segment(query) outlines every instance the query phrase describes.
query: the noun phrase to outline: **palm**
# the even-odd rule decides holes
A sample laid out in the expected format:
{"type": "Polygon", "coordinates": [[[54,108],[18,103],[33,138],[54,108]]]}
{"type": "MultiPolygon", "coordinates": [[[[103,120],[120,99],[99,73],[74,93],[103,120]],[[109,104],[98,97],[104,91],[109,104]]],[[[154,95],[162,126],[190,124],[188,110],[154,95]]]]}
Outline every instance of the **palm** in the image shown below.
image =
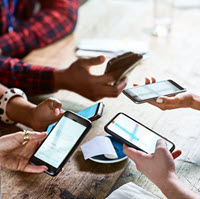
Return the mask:
{"type": "Polygon", "coordinates": [[[39,173],[44,170],[44,166],[42,171],[42,166],[40,167],[35,166],[30,164],[29,161],[30,158],[46,135],[46,133],[40,133],[42,134],[36,133],[30,133],[30,136],[34,136],[33,140],[25,143],[23,143],[23,139],[24,133],[22,132],[18,132],[20,133],[17,133],[1,137],[0,144],[0,155],[1,167],[4,168],[11,170],[29,172],[34,172],[39,173]]]}

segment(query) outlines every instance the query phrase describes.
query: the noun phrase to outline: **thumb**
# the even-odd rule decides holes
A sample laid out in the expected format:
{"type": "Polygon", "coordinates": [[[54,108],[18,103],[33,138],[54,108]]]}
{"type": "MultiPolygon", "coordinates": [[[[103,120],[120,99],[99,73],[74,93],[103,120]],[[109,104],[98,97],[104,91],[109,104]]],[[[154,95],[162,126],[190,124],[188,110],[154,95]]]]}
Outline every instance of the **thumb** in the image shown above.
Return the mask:
{"type": "Polygon", "coordinates": [[[80,59],[77,61],[77,65],[78,64],[87,69],[88,71],[90,67],[94,65],[98,65],[103,63],[105,61],[105,57],[103,56],[99,56],[97,57],[86,59],[80,59]]]}
{"type": "Polygon", "coordinates": [[[162,139],[160,139],[156,142],[156,146],[155,153],[159,153],[157,152],[162,151],[163,152],[164,151],[168,151],[167,147],[167,143],[162,139]]]}
{"type": "Polygon", "coordinates": [[[54,98],[50,97],[52,98],[50,98],[46,101],[50,109],[54,110],[57,109],[61,109],[62,108],[62,104],[58,99],[54,98]]]}
{"type": "Polygon", "coordinates": [[[174,104],[174,98],[176,97],[169,97],[161,96],[157,98],[156,101],[156,102],[161,104],[165,104],[165,103],[169,105],[174,104]]]}
{"type": "Polygon", "coordinates": [[[124,144],[123,146],[123,150],[124,154],[125,154],[136,163],[136,162],[140,160],[147,155],[145,153],[135,149],[124,144]]]}

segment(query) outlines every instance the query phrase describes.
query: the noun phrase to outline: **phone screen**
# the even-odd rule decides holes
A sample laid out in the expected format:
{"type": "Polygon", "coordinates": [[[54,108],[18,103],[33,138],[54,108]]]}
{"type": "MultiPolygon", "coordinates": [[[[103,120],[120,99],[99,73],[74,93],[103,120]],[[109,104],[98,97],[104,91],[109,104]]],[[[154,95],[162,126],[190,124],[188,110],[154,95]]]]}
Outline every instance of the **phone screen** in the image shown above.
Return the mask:
{"type": "Polygon", "coordinates": [[[37,151],[34,156],[58,169],[59,166],[68,154],[79,139],[87,127],[75,121],[64,116],[63,116],[55,127],[37,151]]]}
{"type": "MultiPolygon", "coordinates": [[[[108,129],[124,139],[133,144],[144,151],[148,153],[154,153],[157,140],[162,139],[164,139],[162,137],[156,134],[150,130],[139,124],[133,120],[123,114],[119,114],[107,127],[108,129]]],[[[169,150],[173,147],[173,144],[166,140],[165,141],[167,142],[167,146],[169,150]]]]}
{"type": "MultiPolygon", "coordinates": [[[[77,114],[89,119],[90,118],[94,116],[96,114],[98,106],[100,105],[98,103],[81,111],[77,113],[77,114]]],[[[47,129],[48,130],[46,130],[48,134],[53,128],[56,124],[57,122],[50,124],[47,129]]]]}
{"type": "Polygon", "coordinates": [[[161,81],[159,82],[153,83],[151,84],[134,87],[127,90],[127,92],[130,96],[134,98],[138,98],[140,100],[146,100],[152,98],[156,98],[160,96],[164,96],[179,92],[180,90],[180,89],[168,81],[161,81]]]}

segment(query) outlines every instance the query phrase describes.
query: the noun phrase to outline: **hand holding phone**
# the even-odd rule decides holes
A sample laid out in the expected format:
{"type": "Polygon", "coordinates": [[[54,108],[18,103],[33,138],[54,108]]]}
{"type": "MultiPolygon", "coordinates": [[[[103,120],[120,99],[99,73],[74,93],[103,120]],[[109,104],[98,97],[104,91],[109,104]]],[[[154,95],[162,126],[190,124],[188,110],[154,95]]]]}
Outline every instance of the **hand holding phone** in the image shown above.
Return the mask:
{"type": "Polygon", "coordinates": [[[123,94],[124,94],[135,103],[142,103],[155,100],[157,98],[160,96],[171,96],[176,94],[181,93],[186,91],[187,90],[172,80],[162,80],[164,81],[152,82],[154,83],[138,86],[137,86],[126,89],[123,90],[123,94]]]}
{"type": "Polygon", "coordinates": [[[118,74],[116,80],[114,84],[116,84],[130,71],[135,68],[137,64],[141,61],[143,56],[142,55],[131,52],[128,52],[121,55],[111,59],[107,64],[107,66],[105,70],[105,74],[114,72],[118,71],[118,74]]]}
{"type": "Polygon", "coordinates": [[[66,111],[62,117],[48,135],[33,155],[30,160],[30,163],[34,165],[43,165],[47,166],[48,170],[44,172],[50,175],[54,176],[57,175],[79,145],[91,128],[92,126],[91,122],[85,118],[82,117],[72,112],[68,111],[66,111]]]}
{"type": "MultiPolygon", "coordinates": [[[[94,121],[100,118],[103,114],[104,104],[101,102],[98,103],[81,111],[77,113],[79,115],[90,120],[90,121],[94,121]]],[[[56,124],[57,122],[50,124],[47,129],[48,130],[46,130],[48,134],[53,128],[56,124]]]]}
{"type": "Polygon", "coordinates": [[[163,139],[166,141],[168,150],[171,152],[175,149],[175,145],[170,141],[152,130],[149,128],[130,117],[123,113],[118,113],[104,128],[106,132],[110,134],[114,137],[118,139],[122,142],[134,148],[142,151],[149,154],[154,153],[155,149],[156,143],[159,139],[163,139]]]}

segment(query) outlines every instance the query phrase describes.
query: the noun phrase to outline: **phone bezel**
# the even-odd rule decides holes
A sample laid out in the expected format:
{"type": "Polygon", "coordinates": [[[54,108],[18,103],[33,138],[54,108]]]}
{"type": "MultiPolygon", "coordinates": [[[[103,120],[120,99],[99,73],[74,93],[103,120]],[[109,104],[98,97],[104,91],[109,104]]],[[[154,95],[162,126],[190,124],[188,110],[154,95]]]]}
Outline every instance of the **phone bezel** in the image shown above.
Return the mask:
{"type": "MultiPolygon", "coordinates": [[[[103,113],[104,105],[102,102],[99,102],[95,113],[92,117],[88,118],[90,121],[94,121],[102,117],[103,113]]],[[[90,108],[89,106],[88,108],[90,108]]]]}
{"type": "Polygon", "coordinates": [[[59,124],[60,119],[55,126],[54,126],[50,132],[37,149],[34,153],[30,159],[30,163],[34,165],[44,165],[48,167],[48,170],[44,172],[52,176],[56,176],[61,170],[62,168],[69,159],[74,152],[80,144],[81,142],[89,131],[91,129],[92,125],[91,121],[75,113],[70,111],[66,111],[63,115],[62,117],[66,117],[71,119],[86,127],[85,131],[82,134],[70,151],[66,156],[62,162],[60,164],[58,168],[56,168],[53,166],[34,156],[35,154],[39,149],[45,141],[47,138],[51,133],[57,124],[58,126],[59,124]]]}
{"type": "Polygon", "coordinates": [[[144,152],[147,153],[147,152],[137,146],[125,139],[120,136],[114,132],[112,131],[108,128],[109,126],[112,122],[114,120],[121,114],[122,114],[135,122],[139,124],[148,130],[157,135],[166,141],[172,144],[172,148],[168,151],[173,152],[175,148],[175,144],[166,138],[159,134],[154,131],[143,124],[132,118],[124,113],[121,112],[117,114],[105,125],[104,130],[108,133],[114,137],[118,139],[122,142],[126,144],[131,147],[135,148],[136,149],[144,152]]]}
{"type": "MultiPolygon", "coordinates": [[[[122,92],[130,99],[134,102],[138,104],[147,102],[152,101],[158,98],[159,97],[150,98],[142,100],[137,96],[135,97],[131,96],[128,91],[134,87],[132,87],[130,88],[124,89],[122,92]]],[[[173,85],[177,87],[179,90],[179,91],[172,93],[163,96],[172,96],[177,94],[182,93],[187,91],[186,88],[181,87],[180,85],[173,81],[174,80],[168,79],[170,80],[164,80],[152,83],[153,84],[157,83],[162,82],[168,81],[169,82],[173,85]]],[[[143,87],[143,86],[145,87],[146,85],[142,85],[139,87],[143,87]]]]}

